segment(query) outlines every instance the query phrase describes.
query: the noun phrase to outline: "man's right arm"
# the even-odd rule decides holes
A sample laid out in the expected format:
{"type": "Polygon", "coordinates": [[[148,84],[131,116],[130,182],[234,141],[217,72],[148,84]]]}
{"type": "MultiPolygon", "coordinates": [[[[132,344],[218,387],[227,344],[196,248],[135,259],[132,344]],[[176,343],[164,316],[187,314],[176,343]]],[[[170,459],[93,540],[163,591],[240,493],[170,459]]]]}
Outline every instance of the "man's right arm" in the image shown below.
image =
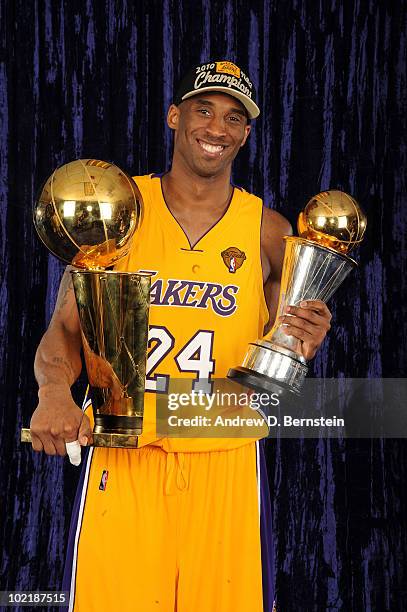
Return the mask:
{"type": "Polygon", "coordinates": [[[70,389],[82,370],[81,354],[81,340],[79,319],[70,272],[72,268],[68,266],[62,278],[55,308],[49,327],[43,337],[37,350],[34,367],[35,374],[39,387],[39,403],[33,414],[30,425],[33,450],[44,451],[51,455],[66,455],[65,443],[79,439],[80,443],[85,445],[93,440],[89,419],[73,401],[70,389]]]}

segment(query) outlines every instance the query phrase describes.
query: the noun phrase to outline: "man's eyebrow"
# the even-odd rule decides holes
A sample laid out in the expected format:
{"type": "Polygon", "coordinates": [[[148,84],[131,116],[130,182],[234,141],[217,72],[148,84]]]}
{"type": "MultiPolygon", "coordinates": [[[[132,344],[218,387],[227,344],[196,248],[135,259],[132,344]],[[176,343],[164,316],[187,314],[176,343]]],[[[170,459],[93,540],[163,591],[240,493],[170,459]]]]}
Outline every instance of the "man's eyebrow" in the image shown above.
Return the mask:
{"type": "MultiPolygon", "coordinates": [[[[195,98],[194,102],[199,105],[200,104],[208,105],[213,107],[214,103],[207,99],[201,98],[197,99],[195,98]]],[[[230,112],[239,114],[244,117],[246,117],[246,112],[239,108],[231,107],[230,112]]]]}

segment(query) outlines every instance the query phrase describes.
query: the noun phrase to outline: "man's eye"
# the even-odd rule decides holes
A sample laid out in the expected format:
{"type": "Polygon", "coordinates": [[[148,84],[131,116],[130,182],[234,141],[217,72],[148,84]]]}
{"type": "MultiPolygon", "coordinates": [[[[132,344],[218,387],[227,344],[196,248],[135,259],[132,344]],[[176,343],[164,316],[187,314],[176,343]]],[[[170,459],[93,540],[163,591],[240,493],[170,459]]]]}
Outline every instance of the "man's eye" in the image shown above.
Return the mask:
{"type": "Polygon", "coordinates": [[[204,108],[200,108],[202,109],[198,109],[198,113],[199,112],[203,114],[209,114],[209,110],[204,108]]]}
{"type": "Polygon", "coordinates": [[[229,119],[233,122],[240,122],[241,120],[242,119],[238,116],[230,116],[229,119]]]}

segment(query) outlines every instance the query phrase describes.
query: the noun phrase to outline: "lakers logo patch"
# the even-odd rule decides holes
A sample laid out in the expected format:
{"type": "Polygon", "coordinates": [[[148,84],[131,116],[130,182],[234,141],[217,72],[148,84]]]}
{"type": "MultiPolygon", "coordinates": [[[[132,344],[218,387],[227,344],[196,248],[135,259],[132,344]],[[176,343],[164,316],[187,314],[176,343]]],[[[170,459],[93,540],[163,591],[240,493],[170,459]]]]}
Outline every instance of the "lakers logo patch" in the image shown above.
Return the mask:
{"type": "Polygon", "coordinates": [[[216,62],[216,72],[221,73],[225,73],[230,74],[236,77],[236,78],[240,78],[241,74],[240,68],[233,63],[228,61],[219,61],[221,62],[216,62]]]}
{"type": "Polygon", "coordinates": [[[224,262],[230,273],[235,273],[237,269],[241,267],[246,259],[245,253],[236,247],[229,247],[228,249],[224,250],[221,254],[224,262]]]}
{"type": "Polygon", "coordinates": [[[99,486],[99,490],[104,491],[106,490],[107,483],[108,477],[108,470],[103,470],[99,486]]]}

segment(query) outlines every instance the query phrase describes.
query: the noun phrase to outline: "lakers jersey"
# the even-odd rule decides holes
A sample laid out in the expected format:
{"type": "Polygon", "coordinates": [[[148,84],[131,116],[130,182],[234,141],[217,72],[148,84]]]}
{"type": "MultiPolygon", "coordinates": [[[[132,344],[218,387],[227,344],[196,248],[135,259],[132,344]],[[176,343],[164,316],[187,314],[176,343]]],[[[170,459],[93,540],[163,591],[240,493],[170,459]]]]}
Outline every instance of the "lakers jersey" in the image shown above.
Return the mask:
{"type": "Polygon", "coordinates": [[[149,347],[146,376],[145,411],[143,433],[139,441],[140,446],[153,443],[169,451],[219,450],[241,446],[249,440],[219,438],[215,439],[171,438],[158,439],[155,423],[156,399],[158,394],[166,394],[171,378],[190,378],[192,390],[201,383],[204,390],[210,392],[212,381],[226,377],[229,368],[240,364],[250,343],[262,335],[269,315],[264,297],[260,247],[262,200],[235,186],[228,209],[218,222],[205,233],[193,247],[167,206],[163,196],[160,175],[134,177],[145,203],[143,221],[134,239],[129,255],[118,263],[116,270],[134,272],[143,271],[150,272],[152,276],[149,328],[149,347]]]}

